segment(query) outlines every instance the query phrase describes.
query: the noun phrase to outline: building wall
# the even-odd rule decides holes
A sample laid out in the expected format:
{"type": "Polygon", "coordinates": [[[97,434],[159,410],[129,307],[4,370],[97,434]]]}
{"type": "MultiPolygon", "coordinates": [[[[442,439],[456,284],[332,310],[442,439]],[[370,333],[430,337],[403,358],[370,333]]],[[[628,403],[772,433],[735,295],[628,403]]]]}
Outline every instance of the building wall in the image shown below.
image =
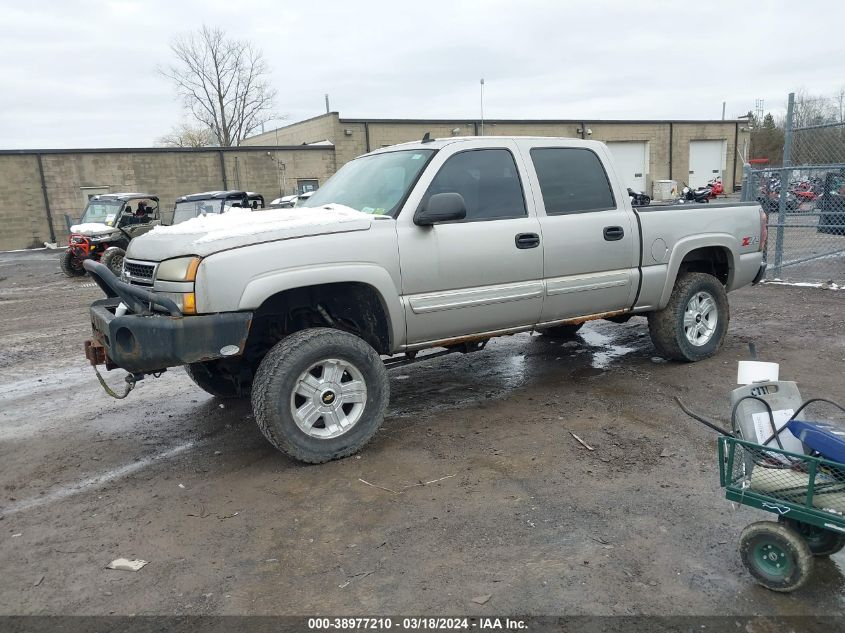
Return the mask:
{"type": "MultiPolygon", "coordinates": [[[[580,138],[582,125],[593,132],[585,138],[604,142],[613,141],[644,141],[648,143],[649,168],[647,186],[650,193],[653,180],[673,178],[679,182],[688,181],[689,161],[689,141],[717,139],[727,141],[726,169],[722,179],[728,192],[742,180],[742,163],[732,159],[736,154],[735,136],[737,128],[736,122],[671,123],[667,122],[591,122],[563,121],[559,122],[496,121],[485,123],[484,134],[494,136],[542,136],[580,138]],[[670,153],[670,135],[672,148],[670,153]]],[[[399,143],[421,139],[427,131],[435,138],[453,137],[453,130],[458,128],[461,136],[474,134],[477,123],[457,120],[452,122],[419,123],[415,122],[368,122],[371,150],[399,143]]],[[[341,146],[338,144],[338,165],[342,166],[349,158],[364,152],[363,144],[354,142],[354,151],[345,151],[341,160],[341,146]]],[[[340,126],[350,128],[353,124],[341,119],[340,126]]],[[[748,133],[740,132],[740,147],[748,133]]]]}
{"type": "MultiPolygon", "coordinates": [[[[223,168],[225,168],[225,188],[258,191],[268,200],[295,192],[298,179],[315,179],[320,185],[342,165],[367,151],[404,142],[420,140],[426,132],[436,137],[467,136],[481,131],[478,120],[426,121],[340,119],[337,113],[330,113],[246,139],[241,148],[182,150],[158,149],[122,150],[0,151],[0,250],[32,247],[52,239],[39,175],[37,154],[41,155],[55,238],[61,245],[67,238],[65,213],[77,220],[85,204],[83,187],[107,187],[110,192],[138,190],[161,195],[161,209],[169,214],[175,198],[188,193],[224,188],[223,168]],[[300,146],[326,140],[335,146],[300,146]]],[[[737,158],[735,138],[738,132],[740,148],[749,136],[733,121],[692,122],[558,121],[485,121],[484,135],[514,135],[579,137],[582,125],[593,132],[588,138],[601,141],[648,141],[649,165],[647,191],[654,180],[672,178],[681,183],[689,180],[689,145],[692,140],[726,140],[726,169],[722,178],[727,192],[742,180],[742,163],[737,158]]]]}
{"type": "MultiPolygon", "coordinates": [[[[727,192],[741,182],[742,170],[741,162],[733,159],[736,155],[735,138],[738,124],[734,121],[682,122],[654,121],[633,122],[617,121],[506,121],[485,121],[483,135],[553,136],[580,138],[580,128],[585,127],[593,132],[587,138],[602,141],[644,141],[648,143],[649,169],[646,187],[650,192],[653,180],[673,178],[680,183],[688,180],[689,164],[689,141],[694,140],[718,139],[727,141],[726,166],[723,179],[727,192]]],[[[427,131],[435,138],[476,135],[481,133],[480,121],[463,119],[430,121],[396,120],[364,120],[342,119],[334,112],[281,128],[278,132],[279,142],[294,144],[309,143],[326,138],[335,144],[336,162],[338,168],[358,155],[387,146],[421,139],[427,131]]],[[[277,133],[273,131],[246,140],[244,144],[259,143],[272,144],[277,133]]],[[[748,133],[739,131],[739,143],[741,147],[748,133]]]]}
{"type": "MultiPolygon", "coordinates": [[[[303,148],[273,148],[254,149],[173,151],[155,149],[103,151],[44,151],[41,155],[55,238],[60,245],[67,241],[66,213],[75,222],[80,218],[86,199],[84,187],[105,187],[111,192],[137,191],[160,195],[163,219],[168,222],[176,198],[186,194],[209,190],[238,189],[260,192],[268,202],[279,195],[280,187],[288,193],[294,193],[297,179],[316,179],[321,184],[336,170],[333,147],[303,148]],[[222,156],[226,174],[224,186],[222,156]]],[[[0,233],[0,251],[37,246],[51,239],[35,152],[0,152],[0,224],[5,228],[0,233]]]]}
{"type": "Polygon", "coordinates": [[[50,237],[47,215],[42,194],[36,155],[0,155],[0,251],[42,246],[50,237]]]}
{"type": "Polygon", "coordinates": [[[241,142],[241,146],[249,146],[292,145],[309,144],[327,140],[335,144],[338,131],[339,115],[335,111],[298,122],[273,130],[268,131],[246,138],[241,142]]]}

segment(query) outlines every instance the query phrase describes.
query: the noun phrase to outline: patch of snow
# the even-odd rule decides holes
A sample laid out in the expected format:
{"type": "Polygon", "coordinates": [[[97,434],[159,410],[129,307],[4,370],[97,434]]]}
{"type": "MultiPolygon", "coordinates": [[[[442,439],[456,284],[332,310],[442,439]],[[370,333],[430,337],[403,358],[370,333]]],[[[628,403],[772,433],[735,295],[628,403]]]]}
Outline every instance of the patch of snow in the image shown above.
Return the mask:
{"type": "Polygon", "coordinates": [[[72,225],[70,228],[70,232],[86,235],[100,235],[110,233],[114,231],[114,228],[103,223],[82,223],[84,224],[72,225]]]}
{"type": "Polygon", "coordinates": [[[224,214],[202,215],[172,226],[158,226],[152,229],[148,235],[162,237],[177,235],[197,237],[191,241],[195,244],[203,244],[227,239],[265,234],[278,232],[287,233],[293,230],[350,223],[371,222],[372,216],[343,205],[329,204],[321,207],[282,209],[275,209],[254,213],[249,209],[234,208],[224,214]]]}
{"type": "Polygon", "coordinates": [[[44,246],[46,247],[31,248],[8,250],[4,251],[0,251],[0,253],[18,253],[23,252],[40,251],[45,250],[48,248],[55,248],[55,246],[51,247],[44,246]]]}
{"type": "Polygon", "coordinates": [[[834,282],[830,281],[822,283],[804,282],[789,282],[778,279],[774,279],[770,280],[764,280],[760,284],[802,287],[835,290],[845,290],[845,285],[840,285],[834,282]]]}

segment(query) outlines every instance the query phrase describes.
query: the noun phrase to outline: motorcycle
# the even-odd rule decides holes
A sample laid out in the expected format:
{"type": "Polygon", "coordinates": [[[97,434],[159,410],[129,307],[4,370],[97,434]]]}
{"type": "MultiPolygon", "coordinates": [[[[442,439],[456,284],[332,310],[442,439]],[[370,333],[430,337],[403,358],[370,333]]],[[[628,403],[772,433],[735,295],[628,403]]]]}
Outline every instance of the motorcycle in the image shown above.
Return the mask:
{"type": "Polygon", "coordinates": [[[637,207],[643,206],[647,206],[651,203],[651,198],[643,192],[635,191],[629,187],[627,190],[628,194],[631,198],[632,206],[637,207]]]}
{"type": "Polygon", "coordinates": [[[716,198],[719,196],[724,194],[724,188],[721,177],[717,177],[707,182],[709,183],[706,185],[711,188],[710,198],[716,198]]]}
{"type": "MultiPolygon", "coordinates": [[[[781,183],[779,177],[774,177],[764,184],[757,198],[766,214],[777,213],[779,209],[781,193],[781,183]]],[[[785,200],[785,210],[788,212],[797,212],[802,201],[792,190],[787,190],[785,200]]]]}
{"type": "MultiPolygon", "coordinates": [[[[769,191],[768,193],[759,195],[756,199],[761,205],[766,214],[775,213],[779,213],[780,197],[780,191],[769,191]]],[[[791,192],[787,192],[785,208],[787,212],[793,212],[798,211],[801,202],[797,196],[791,192]]]]}
{"type": "Polygon", "coordinates": [[[709,186],[692,189],[688,186],[684,186],[681,193],[681,197],[680,201],[686,203],[709,203],[713,189],[709,186]]]}
{"type": "Polygon", "coordinates": [[[798,199],[799,204],[806,202],[814,202],[819,195],[818,187],[809,181],[805,180],[793,185],[790,189],[790,193],[798,199]]]}

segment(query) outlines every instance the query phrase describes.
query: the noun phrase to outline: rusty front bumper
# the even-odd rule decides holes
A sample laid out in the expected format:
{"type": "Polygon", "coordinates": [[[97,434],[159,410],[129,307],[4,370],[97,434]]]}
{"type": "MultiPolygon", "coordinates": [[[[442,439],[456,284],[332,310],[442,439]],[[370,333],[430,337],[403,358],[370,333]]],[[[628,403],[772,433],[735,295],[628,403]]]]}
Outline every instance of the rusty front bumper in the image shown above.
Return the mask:
{"type": "Polygon", "coordinates": [[[172,316],[164,314],[139,315],[131,314],[116,316],[115,312],[121,298],[108,298],[93,303],[90,312],[94,339],[85,343],[86,358],[93,364],[105,364],[108,369],[119,367],[133,373],[152,373],[170,367],[242,354],[252,321],[252,312],[237,312],[190,316],[172,316]]]}

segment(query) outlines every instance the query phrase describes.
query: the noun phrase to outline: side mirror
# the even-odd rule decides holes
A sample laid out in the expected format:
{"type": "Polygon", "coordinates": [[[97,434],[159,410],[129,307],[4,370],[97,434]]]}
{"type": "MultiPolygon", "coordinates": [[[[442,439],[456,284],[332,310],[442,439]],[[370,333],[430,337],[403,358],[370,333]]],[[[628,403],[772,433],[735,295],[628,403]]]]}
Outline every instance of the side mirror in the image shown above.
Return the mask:
{"type": "Polygon", "coordinates": [[[425,204],[418,209],[414,216],[414,223],[419,226],[430,226],[437,223],[446,222],[464,219],[466,216],[466,207],[465,202],[461,194],[452,192],[442,193],[432,195],[425,204]]]}

